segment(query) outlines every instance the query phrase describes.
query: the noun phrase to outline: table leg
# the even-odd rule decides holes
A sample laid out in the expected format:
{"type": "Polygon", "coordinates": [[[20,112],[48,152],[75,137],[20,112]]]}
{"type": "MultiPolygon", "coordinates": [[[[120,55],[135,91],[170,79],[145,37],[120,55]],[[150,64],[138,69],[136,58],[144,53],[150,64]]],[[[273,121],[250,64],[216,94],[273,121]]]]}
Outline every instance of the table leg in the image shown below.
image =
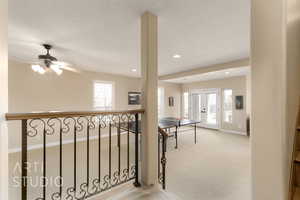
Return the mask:
{"type": "Polygon", "coordinates": [[[176,126],[175,134],[176,144],[175,149],[179,148],[178,147],[178,127],[176,126]]]}

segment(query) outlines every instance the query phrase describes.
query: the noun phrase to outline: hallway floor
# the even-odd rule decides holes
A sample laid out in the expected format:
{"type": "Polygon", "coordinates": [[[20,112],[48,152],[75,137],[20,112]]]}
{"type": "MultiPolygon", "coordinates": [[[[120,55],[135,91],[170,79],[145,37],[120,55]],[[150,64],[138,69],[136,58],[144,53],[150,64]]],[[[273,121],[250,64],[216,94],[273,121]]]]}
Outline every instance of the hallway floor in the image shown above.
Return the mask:
{"type": "Polygon", "coordinates": [[[193,142],[193,135],[186,132],[179,135],[179,149],[173,149],[174,140],[170,139],[168,143],[167,162],[167,187],[166,191],[138,189],[131,188],[118,195],[108,198],[108,200],[168,200],[235,200],[251,200],[250,185],[250,155],[249,138],[244,136],[229,134],[211,130],[203,129],[199,129],[198,142],[195,146],[193,142]]]}
{"type": "MultiPolygon", "coordinates": [[[[193,132],[183,132],[179,134],[179,145],[178,149],[174,149],[175,141],[172,137],[168,141],[166,185],[166,191],[141,189],[134,188],[131,183],[117,192],[110,193],[115,195],[109,195],[109,200],[174,200],[250,200],[250,154],[249,137],[224,133],[206,129],[198,129],[198,143],[194,145],[194,137],[193,132]]],[[[55,177],[58,173],[58,167],[55,167],[54,163],[58,163],[58,147],[54,147],[47,150],[47,170],[47,175],[55,177]]],[[[64,167],[64,185],[69,186],[73,184],[73,167],[72,156],[65,156],[63,165],[64,167]]],[[[86,165],[84,161],[85,149],[85,143],[78,143],[79,155],[77,156],[82,158],[78,164],[78,173],[83,174],[77,178],[79,183],[84,181],[86,165]]],[[[15,165],[20,161],[20,153],[15,153],[10,155],[10,177],[20,176],[20,172],[14,172],[15,165]]],[[[14,180],[10,178],[10,199],[15,200],[20,199],[20,187],[14,187],[14,180]]],[[[29,152],[29,161],[38,160],[41,162],[42,156],[42,152],[40,148],[39,150],[29,152]]],[[[107,174],[108,153],[103,151],[103,166],[102,168],[103,174],[107,174]]],[[[73,149],[72,144],[64,145],[64,155],[72,155],[73,149]]],[[[29,188],[29,195],[30,199],[37,196],[42,190],[29,188]]],[[[91,152],[91,166],[97,166],[97,153],[91,152]]],[[[90,172],[92,177],[95,177],[97,173],[97,168],[91,168],[90,172]]],[[[48,188],[47,194],[51,194],[57,190],[57,188],[48,188]]],[[[92,149],[97,147],[96,140],[91,143],[92,149]]],[[[103,200],[105,195],[102,195],[92,199],[103,200]]],[[[30,175],[36,175],[41,174],[40,170],[37,172],[31,172],[30,175]]],[[[122,166],[126,163],[126,159],[122,159],[122,166]]],[[[117,163],[115,155],[112,163],[117,163]]],[[[116,147],[112,153],[116,155],[116,147]]],[[[133,147],[130,155],[134,154],[133,147]]],[[[122,154],[127,152],[122,149],[122,154]]],[[[127,158],[124,154],[121,158],[127,158]]],[[[122,145],[124,149],[127,149],[122,145]]]]}
{"type": "Polygon", "coordinates": [[[169,151],[167,155],[168,162],[167,163],[168,168],[167,171],[167,190],[173,193],[181,199],[188,200],[242,200],[250,200],[250,151],[249,138],[244,136],[229,134],[211,130],[201,129],[198,138],[198,143],[194,146],[192,134],[184,134],[180,135],[180,145],[178,150],[169,151]]]}

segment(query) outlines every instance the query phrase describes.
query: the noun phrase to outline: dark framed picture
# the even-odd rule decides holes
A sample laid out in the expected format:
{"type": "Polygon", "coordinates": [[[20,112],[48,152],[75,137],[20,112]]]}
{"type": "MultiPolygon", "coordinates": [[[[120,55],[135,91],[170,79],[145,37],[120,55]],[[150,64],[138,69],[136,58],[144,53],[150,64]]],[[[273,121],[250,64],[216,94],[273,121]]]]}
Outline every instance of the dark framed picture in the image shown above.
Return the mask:
{"type": "Polygon", "coordinates": [[[237,110],[240,110],[244,108],[243,96],[236,96],[235,99],[235,106],[237,110]]]}
{"type": "Polygon", "coordinates": [[[169,107],[173,107],[174,105],[174,97],[170,97],[168,98],[169,102],[169,107]]]}
{"type": "Polygon", "coordinates": [[[141,96],[141,92],[128,92],[128,105],[140,105],[141,96]]]}

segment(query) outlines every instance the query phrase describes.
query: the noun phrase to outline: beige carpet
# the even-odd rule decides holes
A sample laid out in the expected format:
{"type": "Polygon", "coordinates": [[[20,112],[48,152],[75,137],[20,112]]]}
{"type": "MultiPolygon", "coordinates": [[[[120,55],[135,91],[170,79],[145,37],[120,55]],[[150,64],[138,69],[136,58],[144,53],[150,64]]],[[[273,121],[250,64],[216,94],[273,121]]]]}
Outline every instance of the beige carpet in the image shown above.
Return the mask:
{"type": "Polygon", "coordinates": [[[195,146],[192,133],[186,132],[179,135],[179,149],[174,149],[174,140],[170,139],[168,143],[167,162],[167,187],[166,191],[138,189],[130,188],[120,194],[115,195],[107,200],[251,200],[250,179],[250,159],[249,138],[244,136],[236,135],[205,129],[199,129],[198,142],[195,146]]]}
{"type": "Polygon", "coordinates": [[[244,136],[229,134],[211,130],[201,129],[198,138],[198,142],[195,146],[193,143],[193,134],[189,135],[185,133],[180,135],[180,141],[178,150],[169,151],[167,155],[167,173],[167,191],[173,193],[181,199],[188,200],[251,200],[250,181],[250,151],[249,138],[244,136]]]}
{"type": "MultiPolygon", "coordinates": [[[[144,200],[174,199],[191,200],[250,200],[250,156],[249,141],[248,137],[223,133],[205,129],[198,129],[198,142],[195,146],[192,133],[186,132],[179,134],[179,149],[174,149],[175,140],[171,138],[168,142],[167,163],[167,191],[161,191],[130,188],[123,192],[110,198],[112,200],[125,199],[136,200],[140,199],[144,200]]],[[[72,185],[73,181],[72,176],[73,168],[71,156],[66,156],[64,164],[64,176],[70,177],[70,181],[66,178],[63,182],[67,185],[72,185]]],[[[19,153],[10,154],[10,177],[19,176],[19,173],[13,170],[16,162],[21,158],[19,153]]],[[[58,150],[56,146],[48,149],[47,165],[51,165],[58,160],[58,150]]],[[[13,187],[13,181],[11,178],[10,199],[15,200],[20,199],[20,188],[13,187]]],[[[107,152],[103,152],[103,173],[107,173],[107,152]]],[[[41,151],[37,150],[29,153],[30,158],[37,158],[41,159],[41,151]]],[[[72,155],[72,144],[64,146],[64,155],[72,155]]],[[[58,174],[58,167],[49,167],[47,174],[58,174]]],[[[40,194],[41,190],[29,190],[29,196],[37,198],[36,194],[40,194]]],[[[97,155],[91,155],[91,166],[97,166],[97,155]]],[[[78,148],[83,156],[85,154],[85,146],[83,142],[78,148]]],[[[97,175],[97,170],[91,169],[91,176],[97,175]]],[[[78,159],[79,165],[84,165],[84,159],[78,159]]],[[[84,178],[85,171],[80,169],[79,172],[84,178]]],[[[56,191],[58,189],[49,189],[49,194],[56,191]]],[[[126,159],[123,159],[121,165],[126,165],[126,159]]],[[[132,157],[135,150],[130,147],[132,157]]],[[[122,151],[125,153],[122,157],[126,157],[126,151],[122,151]]],[[[93,145],[97,145],[94,140],[93,145]]],[[[112,163],[116,163],[115,159],[112,163]]],[[[114,155],[117,152],[113,151],[114,155]]],[[[123,145],[123,148],[127,147],[123,145]]]]}

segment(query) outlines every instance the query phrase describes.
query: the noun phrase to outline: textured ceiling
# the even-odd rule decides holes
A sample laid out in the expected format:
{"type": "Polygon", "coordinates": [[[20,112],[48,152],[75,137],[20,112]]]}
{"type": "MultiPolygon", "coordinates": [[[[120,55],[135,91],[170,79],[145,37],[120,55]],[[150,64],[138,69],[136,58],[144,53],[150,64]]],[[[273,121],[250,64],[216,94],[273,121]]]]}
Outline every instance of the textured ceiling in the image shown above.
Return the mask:
{"type": "Polygon", "coordinates": [[[9,0],[9,58],[30,63],[38,60],[37,55],[43,52],[42,43],[51,43],[54,47],[53,54],[61,60],[68,62],[81,69],[87,70],[122,74],[137,77],[140,73],[140,15],[147,10],[158,15],[159,23],[159,74],[163,75],[191,69],[248,57],[249,55],[250,0],[228,0],[224,1],[216,0],[85,0],[53,0],[49,1],[39,0],[9,0]],[[183,56],[179,59],[173,58],[174,53],[183,56]],[[131,68],[138,68],[137,72],[132,72],[131,68]]]}

